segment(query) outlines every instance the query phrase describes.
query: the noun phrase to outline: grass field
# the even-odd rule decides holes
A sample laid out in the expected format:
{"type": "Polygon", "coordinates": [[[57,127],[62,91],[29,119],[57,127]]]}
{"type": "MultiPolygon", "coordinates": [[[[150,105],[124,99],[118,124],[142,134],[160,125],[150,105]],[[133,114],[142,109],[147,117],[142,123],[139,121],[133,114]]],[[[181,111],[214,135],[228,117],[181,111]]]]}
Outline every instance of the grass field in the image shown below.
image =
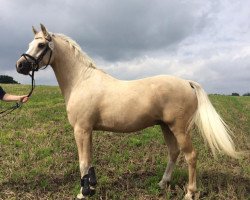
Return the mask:
{"type": "MultiPolygon", "coordinates": [[[[78,157],[72,129],[67,120],[64,102],[58,87],[44,86],[37,86],[30,101],[21,108],[5,118],[1,118],[0,127],[0,199],[26,199],[73,199],[79,191],[79,184],[80,178],[78,166],[78,157]]],[[[186,185],[188,176],[186,163],[182,154],[179,158],[177,166],[174,171],[172,183],[166,191],[161,191],[157,185],[165,169],[167,162],[167,148],[164,143],[160,128],[156,126],[140,132],[127,134],[104,132],[95,132],[93,137],[94,149],[94,164],[98,178],[97,194],[89,199],[110,200],[116,200],[170,199],[182,199],[185,192],[184,186],[186,185]]],[[[250,199],[250,156],[237,160],[224,156],[218,156],[215,160],[199,134],[193,132],[193,143],[199,154],[197,166],[198,174],[197,179],[199,192],[195,195],[201,199],[228,199],[233,200],[239,199],[243,200],[250,199]]],[[[234,139],[238,149],[250,150],[250,97],[209,96],[218,111],[236,134],[234,139]]],[[[30,86],[18,85],[4,85],[4,89],[11,93],[19,94],[28,93],[30,86]]],[[[13,104],[0,102],[1,110],[13,104]]]]}

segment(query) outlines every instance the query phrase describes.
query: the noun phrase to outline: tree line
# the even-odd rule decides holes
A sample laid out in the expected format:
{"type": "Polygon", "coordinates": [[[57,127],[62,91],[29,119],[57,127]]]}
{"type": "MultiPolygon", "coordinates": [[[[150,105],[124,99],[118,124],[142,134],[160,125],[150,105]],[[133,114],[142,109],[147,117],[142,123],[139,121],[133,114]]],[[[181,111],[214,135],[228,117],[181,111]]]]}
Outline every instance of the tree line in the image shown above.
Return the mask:
{"type": "MultiPolygon", "coordinates": [[[[230,95],[232,96],[240,96],[240,94],[235,92],[230,95]]],[[[245,93],[241,96],[250,96],[250,95],[249,91],[248,93],[245,93]]]]}

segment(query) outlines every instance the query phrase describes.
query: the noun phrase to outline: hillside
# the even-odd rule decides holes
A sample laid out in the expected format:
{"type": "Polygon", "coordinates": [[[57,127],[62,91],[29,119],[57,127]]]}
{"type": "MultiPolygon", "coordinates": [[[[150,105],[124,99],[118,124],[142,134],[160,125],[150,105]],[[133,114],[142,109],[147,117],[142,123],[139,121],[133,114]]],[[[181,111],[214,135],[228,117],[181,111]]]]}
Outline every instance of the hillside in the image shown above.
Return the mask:
{"type": "MultiPolygon", "coordinates": [[[[72,129],[67,120],[64,102],[58,87],[46,86],[38,86],[35,90],[30,101],[21,108],[5,118],[1,118],[0,127],[0,199],[71,199],[79,192],[80,182],[77,151],[72,129]]],[[[184,187],[187,182],[187,165],[182,154],[179,158],[173,176],[173,180],[170,187],[164,191],[160,191],[157,185],[165,169],[167,162],[167,148],[164,143],[160,128],[156,126],[134,134],[120,134],[105,132],[94,132],[94,165],[96,169],[98,178],[98,185],[97,194],[92,199],[164,199],[182,199],[184,194],[184,187]]],[[[196,194],[202,199],[247,199],[250,192],[250,160],[249,156],[239,160],[235,160],[224,156],[218,156],[215,160],[199,134],[193,133],[193,142],[196,149],[199,154],[197,167],[198,171],[197,179],[199,193],[196,194]]],[[[235,134],[234,140],[238,149],[250,150],[250,97],[210,96],[211,101],[218,111],[229,125],[235,134]]],[[[4,89],[8,92],[18,94],[28,93],[30,86],[18,85],[4,85],[4,89]]],[[[13,104],[0,102],[1,110],[13,104]]]]}

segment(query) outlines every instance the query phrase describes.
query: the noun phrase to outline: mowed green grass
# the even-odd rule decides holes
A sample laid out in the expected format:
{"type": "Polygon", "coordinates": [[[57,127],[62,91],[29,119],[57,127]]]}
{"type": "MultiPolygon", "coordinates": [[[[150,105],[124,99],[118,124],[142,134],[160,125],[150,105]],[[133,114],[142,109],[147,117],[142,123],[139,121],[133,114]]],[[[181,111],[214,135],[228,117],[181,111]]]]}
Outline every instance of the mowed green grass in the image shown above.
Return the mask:
{"type": "MultiPolygon", "coordinates": [[[[72,129],[68,122],[63,98],[58,87],[46,86],[37,86],[29,102],[20,109],[1,119],[0,126],[0,199],[73,199],[80,190],[80,177],[78,163],[78,156],[72,129]]],[[[161,178],[167,164],[167,148],[165,144],[159,127],[155,126],[136,133],[127,134],[104,132],[94,132],[93,142],[94,146],[94,157],[93,163],[97,173],[98,181],[97,194],[89,199],[118,199],[125,200],[140,199],[182,199],[185,192],[185,188],[188,178],[187,166],[183,154],[179,157],[177,165],[173,174],[173,179],[170,186],[165,191],[161,191],[157,185],[161,178]]],[[[199,134],[194,131],[193,136],[193,143],[199,155],[197,166],[197,175],[198,191],[195,198],[206,199],[249,199],[250,191],[250,160],[249,155],[239,160],[232,159],[228,157],[220,155],[215,159],[199,134]]],[[[218,111],[228,123],[235,134],[234,140],[238,149],[250,151],[250,97],[209,96],[212,102],[218,111]]],[[[28,93],[30,86],[20,85],[2,85],[7,92],[18,94],[28,93]]],[[[13,103],[0,102],[1,110],[13,103]]]]}

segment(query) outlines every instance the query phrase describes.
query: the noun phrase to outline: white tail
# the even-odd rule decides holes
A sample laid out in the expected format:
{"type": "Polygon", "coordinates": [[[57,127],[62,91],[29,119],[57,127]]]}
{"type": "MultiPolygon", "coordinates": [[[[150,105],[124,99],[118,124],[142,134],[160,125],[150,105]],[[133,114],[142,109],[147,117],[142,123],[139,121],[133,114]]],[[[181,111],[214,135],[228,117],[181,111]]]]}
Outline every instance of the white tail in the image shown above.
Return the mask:
{"type": "Polygon", "coordinates": [[[201,86],[197,83],[193,81],[188,81],[195,90],[198,101],[198,108],[190,124],[191,127],[194,123],[197,126],[203,137],[205,141],[207,141],[214,155],[216,154],[216,149],[218,152],[222,152],[232,157],[237,158],[238,158],[240,153],[236,152],[234,143],[231,137],[232,133],[227,125],[219,115],[211,103],[206,93],[201,86]]]}

